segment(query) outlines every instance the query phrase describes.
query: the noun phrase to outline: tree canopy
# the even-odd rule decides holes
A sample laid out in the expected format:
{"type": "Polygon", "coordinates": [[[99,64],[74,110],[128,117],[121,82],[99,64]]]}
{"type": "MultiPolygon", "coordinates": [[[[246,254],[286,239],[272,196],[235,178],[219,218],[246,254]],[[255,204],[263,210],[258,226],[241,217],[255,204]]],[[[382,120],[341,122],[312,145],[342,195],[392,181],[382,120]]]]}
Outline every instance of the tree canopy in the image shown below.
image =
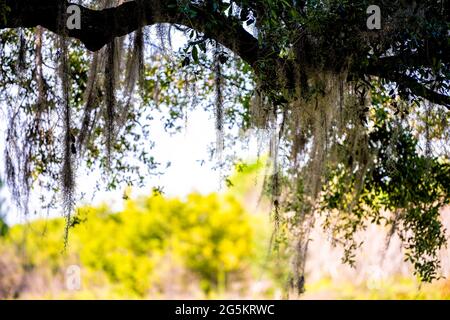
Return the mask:
{"type": "Polygon", "coordinates": [[[430,281],[438,277],[439,264],[437,253],[446,243],[445,233],[439,219],[439,209],[449,203],[450,179],[449,144],[450,72],[450,7],[447,0],[421,1],[393,1],[205,0],[81,1],[75,4],[61,0],[0,0],[1,64],[0,76],[1,100],[8,116],[5,157],[7,183],[18,202],[25,208],[31,187],[37,183],[56,193],[61,190],[69,224],[74,201],[76,159],[85,158],[90,167],[98,166],[110,172],[113,187],[128,170],[138,175],[140,167],[126,160],[127,152],[135,153],[151,172],[156,167],[156,160],[138,145],[146,142],[146,128],[139,123],[147,107],[165,108],[168,128],[176,128],[176,121],[201,98],[213,94],[216,100],[210,106],[216,117],[217,154],[236,139],[229,128],[237,125],[244,130],[255,128],[269,132],[271,173],[264,188],[273,199],[276,244],[284,239],[295,246],[291,284],[301,292],[309,229],[315,221],[322,221],[333,239],[346,248],[344,260],[352,264],[354,249],[360,245],[353,235],[370,223],[385,223],[404,240],[406,258],[411,261],[422,280],[430,281]],[[183,33],[188,40],[182,50],[169,54],[173,30],[183,33]],[[80,9],[81,28],[69,28],[67,8],[74,5],[80,9]],[[368,28],[367,20],[373,14],[367,9],[374,4],[380,8],[381,28],[368,28]],[[160,47],[155,53],[147,54],[157,43],[148,26],[156,26],[160,47]]]}

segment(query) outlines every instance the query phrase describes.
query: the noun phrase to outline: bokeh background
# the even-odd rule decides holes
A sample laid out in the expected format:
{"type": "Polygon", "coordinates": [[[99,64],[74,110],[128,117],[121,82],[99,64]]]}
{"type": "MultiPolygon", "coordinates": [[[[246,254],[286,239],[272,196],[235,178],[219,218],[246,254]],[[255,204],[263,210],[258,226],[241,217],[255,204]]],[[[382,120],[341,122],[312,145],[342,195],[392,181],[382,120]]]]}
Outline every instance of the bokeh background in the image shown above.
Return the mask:
{"type": "MultiPolygon", "coordinates": [[[[34,219],[24,222],[6,224],[5,219],[8,208],[4,203],[1,207],[0,234],[0,298],[5,299],[280,299],[285,298],[318,299],[450,299],[450,281],[443,278],[430,284],[422,284],[413,276],[412,268],[404,259],[401,243],[395,235],[389,236],[390,230],[381,226],[371,226],[356,236],[365,240],[363,246],[357,250],[356,265],[352,267],[341,263],[342,251],[339,246],[330,242],[319,221],[311,234],[306,270],[306,292],[300,296],[287,292],[286,287],[290,263],[289,255],[284,250],[271,250],[273,224],[270,220],[270,201],[260,196],[264,175],[261,162],[248,165],[240,165],[228,180],[228,187],[218,192],[207,193],[193,192],[183,197],[166,196],[157,189],[149,190],[146,195],[135,195],[132,189],[125,189],[120,200],[121,208],[112,206],[106,202],[95,205],[83,205],[78,208],[70,226],[69,241],[65,246],[64,239],[65,219],[51,217],[34,219]]],[[[447,276],[450,269],[450,251],[446,249],[441,252],[442,275],[447,276]]],[[[449,209],[441,213],[446,227],[450,226],[449,209]]]]}

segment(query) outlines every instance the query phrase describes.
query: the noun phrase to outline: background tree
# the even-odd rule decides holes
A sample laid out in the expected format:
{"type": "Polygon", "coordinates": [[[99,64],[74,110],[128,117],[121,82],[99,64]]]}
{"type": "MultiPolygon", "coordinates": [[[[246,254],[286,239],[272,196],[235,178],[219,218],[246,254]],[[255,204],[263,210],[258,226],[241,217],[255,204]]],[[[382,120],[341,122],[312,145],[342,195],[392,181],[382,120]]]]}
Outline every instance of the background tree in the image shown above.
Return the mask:
{"type": "MultiPolygon", "coordinates": [[[[243,129],[262,128],[270,132],[272,173],[265,186],[273,198],[276,235],[294,244],[295,253],[292,285],[301,291],[304,283],[303,272],[310,228],[321,212],[331,236],[345,246],[345,261],[353,262],[352,250],[360,245],[352,235],[370,222],[389,224],[404,240],[407,257],[423,280],[430,281],[438,276],[437,252],[446,243],[438,210],[449,202],[448,122],[450,61],[449,12],[448,1],[357,1],[332,0],[324,1],[219,1],[160,0],[81,2],[81,29],[66,29],[66,8],[70,3],[58,0],[1,0],[2,66],[1,73],[2,100],[10,109],[5,162],[9,186],[15,196],[25,208],[31,186],[38,181],[54,191],[61,188],[68,221],[74,201],[74,163],[81,154],[109,171],[114,185],[127,166],[122,156],[126,150],[139,151],[129,140],[130,134],[138,140],[146,133],[136,133],[138,119],[145,105],[169,105],[169,128],[180,115],[180,99],[188,104],[201,94],[188,88],[203,76],[212,81],[199,81],[201,93],[214,92],[218,154],[225,143],[226,124],[240,124],[243,129]],[[154,38],[147,38],[145,26],[156,25],[163,46],[170,47],[171,28],[184,32],[190,40],[182,51],[168,60],[167,51],[146,60],[144,48],[154,45],[154,38]],[[381,30],[368,30],[366,9],[375,3],[382,11],[381,30]],[[176,73],[186,75],[181,85],[176,85],[176,73]],[[100,153],[99,144],[105,145],[105,154],[100,153]],[[58,66],[46,66],[49,61],[56,61],[58,66]]],[[[141,159],[154,169],[154,159],[144,154],[141,159]]]]}

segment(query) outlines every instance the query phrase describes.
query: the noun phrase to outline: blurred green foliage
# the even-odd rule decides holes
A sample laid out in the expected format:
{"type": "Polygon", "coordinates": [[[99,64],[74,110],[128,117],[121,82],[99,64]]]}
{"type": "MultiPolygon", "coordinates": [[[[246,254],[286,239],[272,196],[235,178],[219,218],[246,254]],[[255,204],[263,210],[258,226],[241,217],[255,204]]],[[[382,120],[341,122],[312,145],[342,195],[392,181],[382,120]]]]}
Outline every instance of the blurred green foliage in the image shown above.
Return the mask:
{"type": "Polygon", "coordinates": [[[83,206],[72,219],[69,246],[63,256],[62,232],[64,228],[64,219],[56,219],[36,221],[26,226],[20,225],[13,226],[4,241],[14,246],[21,244],[26,249],[28,264],[33,267],[47,266],[54,272],[61,270],[68,261],[78,262],[91,271],[102,271],[112,283],[119,283],[133,294],[144,297],[153,287],[163,287],[170,278],[159,278],[158,268],[168,261],[174,268],[178,266],[186,270],[199,280],[202,289],[206,292],[226,286],[227,278],[247,270],[255,253],[253,242],[255,230],[252,226],[254,217],[249,216],[232,196],[190,194],[185,201],[178,199],[167,199],[158,194],[127,201],[124,210],[113,214],[106,204],[98,207],[83,206]],[[26,237],[22,236],[27,229],[26,237]]]}
{"type": "Polygon", "coordinates": [[[251,257],[252,228],[240,205],[230,197],[222,199],[216,195],[203,196],[192,193],[185,202],[175,199],[167,200],[158,195],[136,201],[128,201],[124,211],[115,215],[109,215],[106,208],[86,208],[80,211],[79,218],[90,221],[74,229],[74,237],[79,236],[79,242],[85,244],[80,254],[82,263],[93,268],[104,270],[113,281],[120,281],[136,293],[143,294],[159,279],[152,279],[153,271],[167,254],[201,278],[202,287],[207,291],[224,281],[227,274],[245,269],[246,257],[251,257]],[[111,235],[115,235],[113,241],[108,241],[111,235]],[[96,235],[94,240],[91,235],[96,235]]]}
{"type": "Polygon", "coordinates": [[[270,281],[279,279],[275,279],[274,267],[267,257],[271,227],[268,216],[248,213],[241,204],[261,164],[248,165],[240,164],[236,174],[230,177],[233,184],[227,193],[203,195],[195,193],[189,194],[185,199],[164,197],[161,193],[155,192],[148,196],[143,196],[133,199],[129,196],[130,190],[125,191],[123,209],[115,213],[107,204],[80,207],[70,221],[69,246],[64,250],[64,232],[65,220],[61,218],[37,220],[23,225],[13,225],[0,243],[0,253],[5,250],[14,250],[16,256],[22,257],[22,267],[30,272],[46,273],[48,282],[61,277],[69,265],[75,264],[83,268],[83,292],[89,296],[97,285],[109,291],[106,297],[135,298],[163,295],[168,288],[177,287],[182,291],[196,290],[197,294],[204,297],[219,296],[232,285],[240,282],[246,291],[253,279],[260,276],[268,269],[270,281]]]}

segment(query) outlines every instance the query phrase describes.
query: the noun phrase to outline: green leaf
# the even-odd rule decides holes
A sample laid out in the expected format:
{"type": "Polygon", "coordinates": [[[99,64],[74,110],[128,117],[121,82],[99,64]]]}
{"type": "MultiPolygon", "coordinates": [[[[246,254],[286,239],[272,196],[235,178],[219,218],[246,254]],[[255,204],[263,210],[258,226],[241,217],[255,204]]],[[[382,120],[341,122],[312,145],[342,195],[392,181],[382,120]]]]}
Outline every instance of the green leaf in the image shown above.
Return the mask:
{"type": "Polygon", "coordinates": [[[195,63],[198,63],[199,61],[198,54],[198,50],[197,46],[194,46],[192,50],[192,57],[195,63]]]}

